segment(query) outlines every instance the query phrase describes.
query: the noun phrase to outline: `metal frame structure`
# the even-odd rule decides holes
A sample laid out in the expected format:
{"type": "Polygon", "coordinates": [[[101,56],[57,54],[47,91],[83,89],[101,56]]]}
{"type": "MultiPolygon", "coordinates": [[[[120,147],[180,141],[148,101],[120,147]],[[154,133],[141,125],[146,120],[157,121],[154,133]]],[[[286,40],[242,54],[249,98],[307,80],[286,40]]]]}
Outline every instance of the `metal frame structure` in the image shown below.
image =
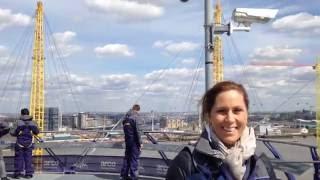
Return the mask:
{"type": "MultiPolygon", "coordinates": [[[[44,131],[44,62],[45,58],[44,57],[44,37],[43,14],[43,5],[41,1],[37,1],[37,7],[35,17],[35,26],[33,46],[33,54],[32,77],[32,81],[30,101],[30,114],[38,125],[40,131],[44,131]]],[[[42,155],[43,152],[42,149],[37,149],[34,151],[35,155],[42,155]]]]}
{"type": "MultiPolygon", "coordinates": [[[[222,40],[221,35],[216,34],[214,38],[214,47],[213,54],[214,78],[214,83],[219,83],[217,82],[223,81],[224,77],[224,69],[222,53],[222,40]]],[[[217,0],[217,3],[215,7],[214,18],[214,23],[216,27],[222,25],[222,9],[220,0],[217,0]]]]}
{"type": "MultiPolygon", "coordinates": [[[[266,146],[276,159],[283,160],[282,156],[280,153],[271,143],[277,143],[289,145],[302,147],[309,148],[311,155],[313,161],[309,162],[295,162],[296,163],[312,163],[314,167],[314,180],[320,180],[320,161],[319,156],[317,150],[317,146],[313,146],[299,143],[288,142],[284,141],[268,139],[260,138],[258,138],[258,140],[263,142],[265,146],[266,146]]],[[[296,179],[293,174],[292,174],[288,172],[284,172],[288,179],[289,180],[294,180],[296,179]]],[[[290,163],[289,160],[288,163],[290,163]]],[[[294,162],[290,162],[293,163],[295,163],[294,162]]]]}

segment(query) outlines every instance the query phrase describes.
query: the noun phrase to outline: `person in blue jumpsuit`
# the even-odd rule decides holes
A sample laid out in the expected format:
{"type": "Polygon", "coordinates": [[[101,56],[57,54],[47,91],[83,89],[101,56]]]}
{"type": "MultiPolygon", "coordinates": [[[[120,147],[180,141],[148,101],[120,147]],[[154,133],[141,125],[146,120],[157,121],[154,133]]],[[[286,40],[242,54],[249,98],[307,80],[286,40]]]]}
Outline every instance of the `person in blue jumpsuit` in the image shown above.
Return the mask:
{"type": "Polygon", "coordinates": [[[32,138],[33,140],[33,135],[37,135],[39,134],[39,130],[35,122],[32,121],[32,117],[30,116],[29,115],[29,111],[26,107],[20,111],[22,112],[21,113],[20,120],[18,120],[16,128],[11,132],[11,135],[17,137],[16,143],[15,146],[15,152],[14,165],[15,171],[13,177],[17,179],[21,178],[22,177],[22,173],[25,169],[25,175],[24,177],[29,179],[33,177],[34,169],[32,163],[32,153],[33,147],[34,149],[32,138]]]}
{"type": "Polygon", "coordinates": [[[123,129],[125,136],[125,156],[123,161],[123,165],[121,171],[121,179],[132,179],[133,180],[138,179],[138,162],[141,151],[142,144],[141,139],[140,131],[137,122],[140,118],[138,112],[140,111],[140,107],[138,104],[134,104],[132,108],[126,115],[122,123],[123,125],[123,129]],[[128,177],[129,173],[130,174],[130,178],[128,177]]]}
{"type": "MultiPolygon", "coordinates": [[[[3,157],[2,149],[0,149],[0,174],[1,180],[9,180],[9,178],[7,176],[5,165],[5,163],[3,157]]],[[[0,137],[2,137],[9,133],[10,129],[8,125],[9,124],[2,120],[0,122],[0,137]]]]}

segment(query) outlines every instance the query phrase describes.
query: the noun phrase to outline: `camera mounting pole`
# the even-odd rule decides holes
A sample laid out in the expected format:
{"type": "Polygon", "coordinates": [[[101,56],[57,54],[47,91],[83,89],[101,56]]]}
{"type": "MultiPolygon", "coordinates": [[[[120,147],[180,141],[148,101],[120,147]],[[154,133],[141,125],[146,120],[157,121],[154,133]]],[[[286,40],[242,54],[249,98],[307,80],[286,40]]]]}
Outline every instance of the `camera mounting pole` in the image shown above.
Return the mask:
{"type": "Polygon", "coordinates": [[[213,85],[213,63],[212,56],[214,44],[213,43],[213,23],[212,25],[213,19],[213,7],[211,1],[212,0],[204,0],[204,7],[205,11],[204,14],[204,23],[205,41],[204,45],[205,49],[205,89],[206,91],[212,87],[213,85]]]}
{"type": "MultiPolygon", "coordinates": [[[[239,26],[234,27],[232,23],[224,25],[213,25],[213,11],[212,0],[204,0],[204,26],[205,40],[204,44],[205,50],[205,91],[209,90],[213,85],[213,60],[211,59],[214,48],[213,38],[215,34],[222,34],[227,33],[227,35],[231,35],[235,31],[246,31],[246,32],[250,31],[250,25],[253,23],[266,23],[275,17],[278,11],[277,9],[269,9],[247,8],[236,8],[233,12],[232,19],[237,23],[239,23],[239,26]],[[240,27],[240,24],[245,25],[240,27]]],[[[189,0],[179,0],[182,2],[186,2],[189,0]]]]}

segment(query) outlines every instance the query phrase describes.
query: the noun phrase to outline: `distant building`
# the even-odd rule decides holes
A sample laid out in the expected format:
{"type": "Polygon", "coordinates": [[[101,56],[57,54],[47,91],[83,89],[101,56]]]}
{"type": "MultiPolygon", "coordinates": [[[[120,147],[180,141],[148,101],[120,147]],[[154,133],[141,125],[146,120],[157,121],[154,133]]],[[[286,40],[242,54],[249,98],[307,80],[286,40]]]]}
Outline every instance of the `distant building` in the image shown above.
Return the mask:
{"type": "Polygon", "coordinates": [[[276,126],[274,126],[270,123],[262,123],[258,124],[255,128],[255,134],[258,135],[281,135],[282,131],[281,133],[281,128],[276,126]]]}
{"type": "Polygon", "coordinates": [[[304,110],[304,109],[301,111],[296,111],[295,114],[295,118],[298,119],[302,119],[309,120],[316,119],[316,113],[308,110],[304,110]]]}
{"type": "Polygon", "coordinates": [[[87,113],[83,112],[79,112],[81,113],[78,113],[77,124],[77,128],[82,129],[86,126],[86,123],[87,113]]]}
{"type": "Polygon", "coordinates": [[[91,128],[97,127],[97,122],[94,117],[91,117],[87,116],[85,123],[86,123],[85,126],[82,127],[82,129],[91,128]]]}
{"type": "MultiPolygon", "coordinates": [[[[89,113],[81,112],[78,115],[78,120],[77,118],[78,125],[77,123],[77,128],[82,129],[94,128],[97,127],[98,124],[95,115],[90,115],[89,113]]],[[[103,125],[103,121],[101,121],[98,123],[102,126],[103,125]]]]}
{"type": "Polygon", "coordinates": [[[65,127],[73,129],[77,128],[78,116],[75,114],[66,114],[62,115],[62,127],[65,127]]]}
{"type": "Polygon", "coordinates": [[[160,119],[160,129],[163,129],[167,127],[168,123],[168,118],[165,116],[161,116],[160,119]]]}
{"type": "Polygon", "coordinates": [[[51,131],[57,131],[59,128],[59,124],[62,124],[59,121],[59,108],[55,107],[47,107],[46,109],[45,107],[44,120],[44,130],[51,131]]]}
{"type": "Polygon", "coordinates": [[[72,125],[71,127],[73,128],[71,129],[78,128],[78,123],[77,125],[78,121],[78,117],[77,114],[73,114],[72,117],[72,121],[71,119],[72,125]]]}
{"type": "Polygon", "coordinates": [[[188,123],[181,119],[171,119],[169,120],[168,121],[167,128],[170,129],[179,129],[184,128],[188,126],[188,123]]]}

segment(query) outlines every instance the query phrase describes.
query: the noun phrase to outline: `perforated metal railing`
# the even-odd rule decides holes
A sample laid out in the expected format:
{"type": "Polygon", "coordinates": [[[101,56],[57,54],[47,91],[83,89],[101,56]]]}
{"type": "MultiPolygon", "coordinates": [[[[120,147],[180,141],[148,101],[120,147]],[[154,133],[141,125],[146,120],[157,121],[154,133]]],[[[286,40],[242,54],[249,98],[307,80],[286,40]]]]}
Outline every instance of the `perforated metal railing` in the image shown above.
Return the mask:
{"type": "MultiPolygon", "coordinates": [[[[300,143],[291,142],[280,140],[268,139],[262,138],[258,138],[258,141],[262,141],[265,146],[266,146],[276,159],[277,159],[282,161],[273,161],[277,163],[276,165],[283,164],[288,164],[294,167],[294,165],[300,166],[307,164],[313,164],[314,170],[313,180],[320,180],[320,163],[319,156],[317,151],[317,147],[316,145],[312,145],[300,143]],[[283,144],[288,145],[292,148],[300,147],[307,148],[310,150],[312,161],[296,161],[284,160],[283,158],[283,154],[279,151],[277,149],[273,144],[283,144]]],[[[288,179],[289,180],[294,180],[296,179],[294,175],[292,173],[288,172],[289,170],[288,171],[284,171],[285,174],[288,179]]],[[[302,156],[298,154],[297,154],[297,156],[302,156]]],[[[290,151],[290,149],[287,150],[290,151]]]]}
{"type": "MultiPolygon", "coordinates": [[[[39,166],[42,172],[59,173],[63,173],[70,174],[82,172],[91,173],[119,173],[122,165],[123,157],[123,153],[120,149],[125,149],[123,142],[62,142],[45,142],[43,143],[38,143],[34,146],[47,150],[47,154],[43,155],[39,166]],[[71,149],[77,149],[81,150],[85,148],[90,148],[94,149],[96,148],[105,150],[106,154],[110,151],[116,149],[118,153],[117,155],[88,155],[84,158],[79,154],[73,154],[67,151],[71,149]],[[55,154],[56,149],[64,152],[63,153],[55,154]],[[83,159],[82,162],[78,159],[83,159]]],[[[296,166],[292,166],[292,164],[313,164],[314,170],[314,180],[320,180],[320,162],[316,146],[305,144],[269,139],[257,139],[260,141],[269,149],[276,159],[270,159],[275,168],[282,166],[281,170],[285,173],[288,179],[292,180],[296,179],[292,172],[292,168],[296,168],[296,166]],[[310,149],[312,161],[291,161],[287,159],[284,160],[281,154],[273,144],[285,144],[291,147],[297,146],[310,149]],[[287,166],[289,163],[290,167],[287,166]]],[[[141,156],[139,171],[141,175],[150,176],[161,178],[164,178],[171,160],[175,156],[167,157],[167,153],[176,154],[187,144],[160,144],[147,132],[145,134],[152,144],[144,144],[143,151],[159,152],[160,156],[155,157],[151,156],[145,157],[141,156]]],[[[14,156],[6,156],[5,159],[7,171],[13,171],[14,169],[13,162],[14,156]]],[[[0,144],[0,149],[12,149],[13,143],[0,144]]],[[[34,163],[39,162],[35,160],[39,157],[34,156],[34,163]]]]}
{"type": "MultiPolygon", "coordinates": [[[[40,167],[40,172],[61,173],[72,174],[84,172],[87,173],[120,173],[123,160],[123,156],[124,152],[122,151],[125,147],[123,142],[52,142],[48,141],[46,142],[36,143],[35,147],[44,149],[46,153],[40,157],[34,155],[33,162],[35,166],[40,167]],[[106,152],[102,154],[108,154],[108,151],[114,150],[118,150],[117,153],[113,153],[113,155],[93,155],[89,153],[84,159],[80,152],[85,148],[98,149],[104,149],[106,152]],[[73,153],[71,149],[77,149],[79,153],[73,153]],[[42,160],[38,162],[38,158],[42,160]]],[[[139,174],[146,176],[150,176],[164,178],[166,174],[170,160],[165,153],[173,153],[175,154],[181,150],[184,146],[172,144],[158,144],[158,142],[147,133],[144,134],[155,144],[144,144],[143,151],[157,151],[161,154],[152,158],[153,154],[146,157],[141,156],[139,164],[139,174]]],[[[6,168],[9,173],[14,171],[14,156],[5,156],[6,168]]],[[[14,143],[0,144],[0,149],[13,149],[14,143]]]]}

